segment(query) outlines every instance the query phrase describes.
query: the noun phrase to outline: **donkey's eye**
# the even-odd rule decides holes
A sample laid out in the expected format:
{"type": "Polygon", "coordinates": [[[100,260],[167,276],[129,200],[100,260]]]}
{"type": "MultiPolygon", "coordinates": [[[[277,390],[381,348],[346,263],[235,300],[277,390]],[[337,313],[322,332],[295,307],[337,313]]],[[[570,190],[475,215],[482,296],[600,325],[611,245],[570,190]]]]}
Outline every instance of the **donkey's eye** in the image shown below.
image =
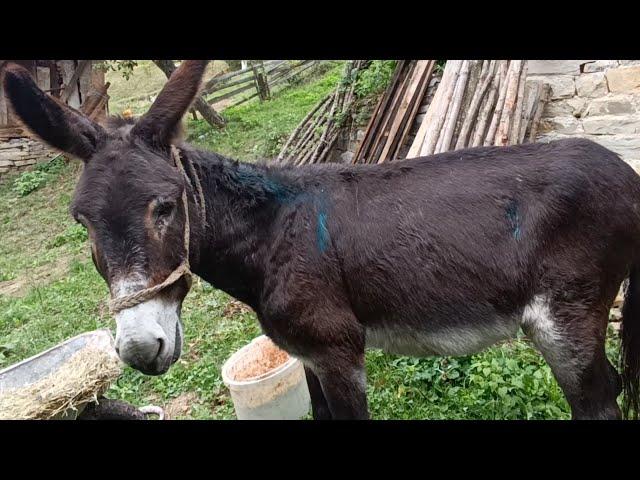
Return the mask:
{"type": "Polygon", "coordinates": [[[75,221],[81,225],[86,229],[87,227],[87,223],[85,217],[79,214],[78,214],[74,216],[75,221]]]}
{"type": "Polygon", "coordinates": [[[174,206],[175,205],[171,202],[162,202],[157,205],[155,212],[157,217],[170,216],[173,210],[174,206]]]}
{"type": "Polygon", "coordinates": [[[154,212],[156,227],[162,229],[166,227],[174,210],[175,205],[174,202],[168,201],[161,201],[155,206],[154,212]]]}

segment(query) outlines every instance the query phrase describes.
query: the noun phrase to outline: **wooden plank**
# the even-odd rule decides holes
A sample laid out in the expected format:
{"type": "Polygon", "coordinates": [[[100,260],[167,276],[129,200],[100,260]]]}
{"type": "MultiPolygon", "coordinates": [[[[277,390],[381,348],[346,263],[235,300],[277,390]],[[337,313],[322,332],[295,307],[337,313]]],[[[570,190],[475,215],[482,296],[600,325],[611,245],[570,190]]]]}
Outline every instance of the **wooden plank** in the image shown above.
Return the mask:
{"type": "Polygon", "coordinates": [[[92,63],[90,60],[88,64],[80,75],[78,81],[79,85],[80,99],[82,105],[92,88],[92,63]]]}
{"type": "MultiPolygon", "coordinates": [[[[249,78],[251,78],[252,69],[249,67],[244,69],[238,70],[214,77],[205,83],[203,90],[206,93],[211,93],[208,91],[221,82],[228,80],[237,76],[249,73],[249,78]]],[[[269,60],[264,63],[265,66],[270,66],[276,64],[278,65],[287,62],[283,60],[269,60]]]]}
{"type": "Polygon", "coordinates": [[[398,133],[404,126],[406,122],[408,112],[413,108],[416,101],[416,94],[424,78],[424,74],[428,66],[429,62],[423,61],[416,62],[408,80],[408,86],[406,92],[401,98],[400,104],[389,131],[388,139],[378,161],[378,163],[393,159],[388,157],[396,151],[396,146],[399,140],[398,133]]]}
{"type": "Polygon", "coordinates": [[[411,131],[413,124],[426,94],[430,82],[433,75],[433,71],[436,64],[435,60],[426,61],[422,60],[419,62],[427,62],[427,65],[422,76],[421,81],[417,90],[416,95],[409,113],[408,117],[394,153],[394,158],[399,158],[401,150],[404,146],[407,137],[411,131]]]}
{"type": "Polygon", "coordinates": [[[248,76],[246,77],[237,79],[227,83],[221,84],[220,85],[216,84],[213,88],[205,92],[207,95],[212,94],[231,87],[251,82],[254,80],[252,76],[248,76]]]}
{"type": "Polygon", "coordinates": [[[50,89],[50,68],[46,67],[42,67],[38,66],[36,69],[36,82],[38,86],[41,90],[46,91],[50,89]]]}
{"type": "Polygon", "coordinates": [[[400,79],[403,68],[404,61],[398,61],[389,85],[385,91],[381,96],[372,116],[365,131],[365,135],[354,157],[353,163],[357,163],[363,160],[368,161],[368,156],[371,146],[375,140],[382,120],[383,114],[392,96],[392,93],[400,79]]]}
{"type": "Polygon", "coordinates": [[[251,89],[255,89],[255,83],[252,82],[251,84],[239,88],[213,98],[206,100],[211,105],[212,105],[220,101],[234,96],[244,91],[251,89]]]}
{"type": "Polygon", "coordinates": [[[74,60],[60,60],[63,72],[63,81],[65,88],[61,96],[61,101],[66,103],[75,108],[79,108],[81,104],[81,97],[78,88],[78,80],[86,68],[92,62],[89,60],[80,60],[76,68],[74,60]]]}
{"type": "Polygon", "coordinates": [[[382,128],[379,132],[378,139],[374,144],[369,159],[370,163],[379,163],[383,161],[382,153],[386,145],[389,141],[389,135],[393,120],[400,106],[400,100],[404,95],[408,87],[410,79],[415,63],[411,61],[405,63],[402,75],[402,79],[393,95],[390,105],[391,107],[383,114],[382,128]]]}

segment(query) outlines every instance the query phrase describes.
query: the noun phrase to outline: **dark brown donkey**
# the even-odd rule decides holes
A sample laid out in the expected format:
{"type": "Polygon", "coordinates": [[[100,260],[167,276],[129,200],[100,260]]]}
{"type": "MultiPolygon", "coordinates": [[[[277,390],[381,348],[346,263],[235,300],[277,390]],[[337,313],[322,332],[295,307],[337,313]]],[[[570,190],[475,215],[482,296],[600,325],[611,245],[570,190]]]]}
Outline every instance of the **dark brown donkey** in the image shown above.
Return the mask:
{"type": "MultiPolygon", "coordinates": [[[[315,418],[368,418],[364,354],[367,345],[407,355],[467,355],[515,335],[520,326],[545,356],[568,400],[574,418],[620,418],[616,399],[624,387],[626,411],[638,412],[640,361],[640,177],[615,154],[593,142],[578,139],[520,146],[475,148],[379,165],[312,165],[298,168],[245,164],[183,144],[177,138],[180,122],[198,91],[206,61],[184,61],[149,109],[137,122],[114,119],[102,127],[41,92],[24,69],[10,64],[3,79],[6,92],[17,114],[32,131],[49,144],[86,162],[72,202],[72,215],[88,229],[95,264],[116,298],[162,283],[184,260],[185,209],[180,196],[186,188],[190,233],[190,263],[194,273],[255,309],[265,334],[305,364],[315,418]],[[630,280],[624,307],[622,379],[606,358],[604,345],[609,309],[624,278],[630,280]],[[181,175],[171,154],[171,145],[178,146],[187,175],[181,175]],[[204,192],[205,208],[198,204],[198,179],[204,192]]],[[[128,364],[147,374],[163,374],[180,355],[182,339],[180,309],[189,285],[184,275],[151,298],[116,314],[118,355],[128,364]]]]}

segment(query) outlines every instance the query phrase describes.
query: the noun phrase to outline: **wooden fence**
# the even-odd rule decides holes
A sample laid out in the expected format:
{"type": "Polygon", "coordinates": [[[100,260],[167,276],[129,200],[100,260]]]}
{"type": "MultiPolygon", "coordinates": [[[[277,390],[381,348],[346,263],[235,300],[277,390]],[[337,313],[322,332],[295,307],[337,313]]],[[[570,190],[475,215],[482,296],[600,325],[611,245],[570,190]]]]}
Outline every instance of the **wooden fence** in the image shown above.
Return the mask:
{"type": "Polygon", "coordinates": [[[262,100],[269,99],[275,87],[282,86],[289,80],[301,77],[305,73],[327,61],[311,60],[290,61],[282,60],[270,60],[268,61],[252,61],[247,68],[217,76],[205,83],[203,94],[209,104],[213,105],[230,98],[242,96],[225,105],[225,107],[236,106],[258,96],[262,100]]]}

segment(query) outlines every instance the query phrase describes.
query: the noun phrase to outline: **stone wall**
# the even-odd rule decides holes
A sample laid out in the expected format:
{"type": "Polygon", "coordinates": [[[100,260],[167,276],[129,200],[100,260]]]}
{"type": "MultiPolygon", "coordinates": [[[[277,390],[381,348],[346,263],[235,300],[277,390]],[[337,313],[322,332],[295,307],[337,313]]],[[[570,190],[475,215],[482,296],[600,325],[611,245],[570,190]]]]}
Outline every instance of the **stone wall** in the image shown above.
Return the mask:
{"type": "Polygon", "coordinates": [[[0,181],[11,172],[18,172],[33,168],[34,164],[45,162],[57,154],[38,141],[30,138],[20,137],[22,138],[12,138],[4,141],[0,141],[0,181]]]}
{"type": "Polygon", "coordinates": [[[589,138],[614,151],[640,173],[640,60],[568,60],[564,61],[529,61],[529,78],[542,79],[551,85],[551,99],[544,111],[537,141],[544,141],[575,136],[589,138]]]}

